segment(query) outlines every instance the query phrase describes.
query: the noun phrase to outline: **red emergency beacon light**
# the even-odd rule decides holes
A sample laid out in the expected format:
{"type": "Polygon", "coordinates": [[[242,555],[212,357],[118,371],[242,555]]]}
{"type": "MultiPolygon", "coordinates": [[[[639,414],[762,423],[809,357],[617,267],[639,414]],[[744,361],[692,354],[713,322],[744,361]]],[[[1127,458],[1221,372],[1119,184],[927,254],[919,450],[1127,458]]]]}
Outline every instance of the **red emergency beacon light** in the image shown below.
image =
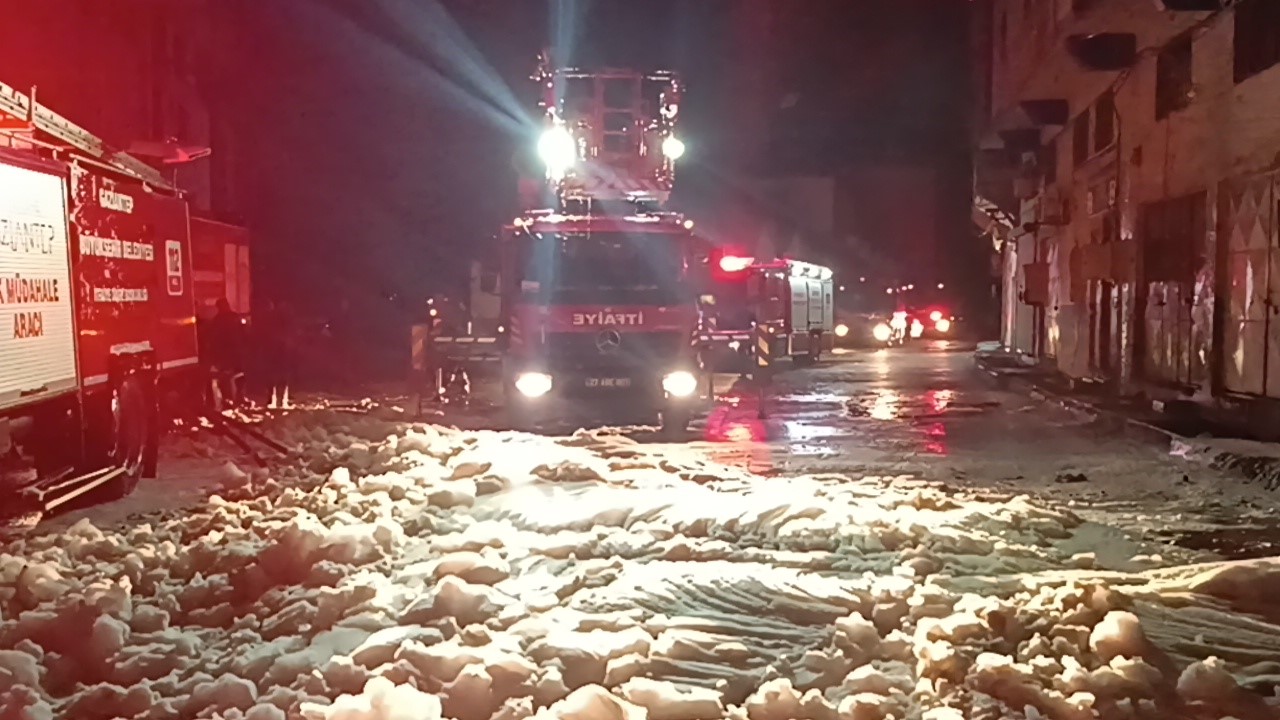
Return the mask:
{"type": "Polygon", "coordinates": [[[718,264],[722,271],[728,273],[738,273],[750,268],[754,262],[754,258],[731,255],[726,255],[721,257],[718,264]]]}
{"type": "Polygon", "coordinates": [[[715,277],[720,280],[731,280],[740,279],[755,263],[755,258],[743,254],[732,249],[724,248],[718,248],[712,254],[711,263],[715,277]]]}

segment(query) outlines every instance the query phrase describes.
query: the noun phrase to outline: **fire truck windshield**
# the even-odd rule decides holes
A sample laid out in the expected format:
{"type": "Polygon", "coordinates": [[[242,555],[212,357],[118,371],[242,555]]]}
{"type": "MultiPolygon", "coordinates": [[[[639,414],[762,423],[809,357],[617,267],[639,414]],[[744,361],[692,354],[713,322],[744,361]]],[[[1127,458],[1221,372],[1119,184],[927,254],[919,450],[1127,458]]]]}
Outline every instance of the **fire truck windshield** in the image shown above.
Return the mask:
{"type": "Polygon", "coordinates": [[[640,233],[596,232],[592,233],[544,233],[531,236],[525,274],[526,293],[538,295],[542,300],[555,303],[678,304],[690,298],[684,282],[683,237],[651,232],[640,233]]]}

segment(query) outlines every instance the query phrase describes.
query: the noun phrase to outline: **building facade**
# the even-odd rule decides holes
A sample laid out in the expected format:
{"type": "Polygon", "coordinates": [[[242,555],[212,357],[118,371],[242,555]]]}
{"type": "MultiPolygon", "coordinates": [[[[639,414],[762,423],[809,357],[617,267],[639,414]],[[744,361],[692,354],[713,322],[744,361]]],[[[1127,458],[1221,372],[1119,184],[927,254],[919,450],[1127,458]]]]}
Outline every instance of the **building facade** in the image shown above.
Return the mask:
{"type": "Polygon", "coordinates": [[[944,191],[937,169],[927,165],[867,164],[822,175],[779,175],[750,181],[753,195],[767,199],[768,215],[760,214],[756,232],[741,237],[754,239],[754,243],[739,241],[737,245],[762,257],[791,256],[830,265],[839,270],[842,281],[853,284],[859,278],[883,293],[887,287],[907,284],[932,285],[952,280],[941,240],[943,222],[939,212],[940,198],[944,191]]]}
{"type": "Polygon", "coordinates": [[[184,189],[197,212],[233,218],[238,210],[231,173],[231,145],[206,100],[209,59],[217,52],[217,27],[204,0],[168,3],[133,0],[103,3],[92,0],[14,0],[0,10],[0,81],[25,94],[35,87],[39,102],[103,139],[112,148],[139,156],[160,168],[171,182],[184,189]],[[202,155],[207,149],[215,149],[210,156],[186,162],[173,162],[185,155],[202,155]]]}
{"type": "Polygon", "coordinates": [[[1109,383],[1119,391],[1259,400],[1280,399],[1280,4],[1271,0],[989,0],[978,15],[976,32],[980,87],[975,140],[975,211],[1003,264],[1002,340],[1007,346],[1037,357],[1074,379],[1109,383]]]}
{"type": "Polygon", "coordinates": [[[956,260],[965,209],[961,189],[967,182],[965,134],[947,118],[967,104],[962,91],[941,72],[961,65],[967,52],[954,33],[941,33],[915,21],[920,14],[941,12],[956,20],[967,17],[963,3],[941,8],[930,0],[902,0],[892,13],[867,4],[828,0],[810,2],[802,14],[779,0],[733,0],[729,32],[725,114],[736,119],[729,126],[733,181],[722,184],[739,191],[721,215],[735,218],[726,236],[738,245],[753,245],[759,254],[785,253],[833,266],[845,279],[865,277],[883,290],[887,285],[925,282],[949,284],[965,276],[956,260]],[[830,44],[831,27],[849,28],[845,44],[830,44]],[[947,206],[959,196],[960,206],[947,206]]]}

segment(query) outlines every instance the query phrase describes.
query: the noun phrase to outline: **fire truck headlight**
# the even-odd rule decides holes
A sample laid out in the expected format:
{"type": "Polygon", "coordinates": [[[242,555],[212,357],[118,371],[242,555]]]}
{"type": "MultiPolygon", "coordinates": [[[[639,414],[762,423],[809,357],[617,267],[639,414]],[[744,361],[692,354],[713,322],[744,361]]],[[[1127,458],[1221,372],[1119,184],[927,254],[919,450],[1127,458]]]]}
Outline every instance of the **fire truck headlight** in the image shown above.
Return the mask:
{"type": "Polygon", "coordinates": [[[939,318],[935,324],[935,329],[941,333],[948,333],[951,328],[952,324],[951,320],[944,318],[939,318]]]}
{"type": "Polygon", "coordinates": [[[684,143],[679,139],[673,135],[669,135],[663,140],[662,147],[663,154],[669,159],[674,161],[679,159],[685,154],[686,148],[684,143]]]}
{"type": "Polygon", "coordinates": [[[924,331],[924,325],[917,320],[913,320],[910,329],[910,334],[912,338],[918,338],[922,336],[924,331]]]}
{"type": "Polygon", "coordinates": [[[546,165],[549,173],[554,177],[562,177],[574,164],[577,154],[576,144],[572,135],[566,128],[557,126],[546,130],[539,140],[537,148],[538,155],[546,165]]]}
{"type": "Polygon", "coordinates": [[[692,373],[685,371],[676,371],[667,374],[663,379],[663,388],[670,396],[682,398],[688,397],[694,394],[697,390],[698,380],[692,373]]]}
{"type": "Polygon", "coordinates": [[[842,338],[847,336],[849,333],[849,327],[844,324],[838,324],[834,329],[835,335],[842,338]]]}
{"type": "Polygon", "coordinates": [[[552,388],[552,377],[544,373],[529,372],[519,375],[515,382],[516,389],[524,396],[530,398],[538,398],[547,394],[552,388]]]}
{"type": "Polygon", "coordinates": [[[878,323],[873,329],[873,337],[879,342],[887,342],[892,335],[892,330],[890,326],[884,323],[878,323]]]}

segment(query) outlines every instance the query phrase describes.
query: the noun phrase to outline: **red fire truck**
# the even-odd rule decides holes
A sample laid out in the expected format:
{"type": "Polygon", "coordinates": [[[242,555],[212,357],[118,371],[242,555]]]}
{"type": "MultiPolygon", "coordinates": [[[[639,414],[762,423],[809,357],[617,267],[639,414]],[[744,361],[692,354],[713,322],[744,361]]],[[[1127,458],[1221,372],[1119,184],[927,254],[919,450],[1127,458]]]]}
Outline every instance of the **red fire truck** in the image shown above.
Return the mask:
{"type": "Polygon", "coordinates": [[[834,272],[828,267],[787,259],[762,260],[725,247],[711,252],[709,264],[711,282],[702,298],[703,325],[700,331],[705,361],[721,372],[740,372],[751,366],[752,343],[756,326],[763,326],[773,339],[770,355],[773,359],[788,358],[800,365],[812,364],[833,347],[838,328],[834,316],[834,272]]]}
{"type": "Polygon", "coordinates": [[[159,432],[173,398],[194,398],[198,366],[187,203],[159,172],[134,158],[109,151],[99,139],[10,88],[0,85],[0,516],[42,514],[96,488],[109,485],[118,493],[128,493],[140,478],[155,474],[159,432]]]}
{"type": "Polygon", "coordinates": [[[197,313],[210,314],[219,299],[226,299],[232,311],[246,318],[251,315],[250,298],[250,257],[249,234],[244,227],[194,216],[190,220],[192,279],[197,313]]]}
{"type": "Polygon", "coordinates": [[[693,222],[679,214],[663,210],[671,190],[675,165],[685,148],[674,132],[681,90],[680,79],[669,73],[644,74],[627,70],[552,69],[545,63],[536,78],[543,88],[546,125],[537,148],[546,171],[543,182],[523,181],[521,195],[527,210],[503,231],[499,280],[500,332],[497,338],[436,337],[435,348],[448,359],[465,360],[487,352],[501,364],[506,405],[517,425],[532,425],[567,406],[603,408],[611,418],[654,414],[668,430],[685,428],[700,390],[692,337],[697,321],[696,263],[703,244],[693,233],[693,222]],[[542,197],[550,202],[552,209],[532,209],[542,197]]]}

